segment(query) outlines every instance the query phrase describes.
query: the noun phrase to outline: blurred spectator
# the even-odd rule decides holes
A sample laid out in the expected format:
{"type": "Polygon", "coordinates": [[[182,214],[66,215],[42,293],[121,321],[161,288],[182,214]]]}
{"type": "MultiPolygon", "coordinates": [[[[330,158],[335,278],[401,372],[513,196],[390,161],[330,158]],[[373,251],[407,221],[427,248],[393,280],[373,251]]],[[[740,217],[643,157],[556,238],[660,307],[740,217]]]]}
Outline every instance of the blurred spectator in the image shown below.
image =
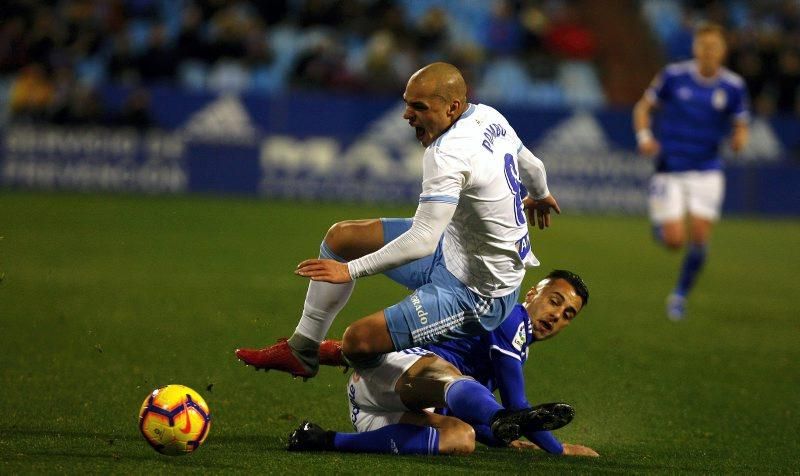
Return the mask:
{"type": "Polygon", "coordinates": [[[66,101],[55,110],[51,119],[53,123],[63,125],[107,125],[103,103],[98,93],[92,88],[85,85],[77,84],[70,92],[66,101]]]}
{"type": "Polygon", "coordinates": [[[338,1],[334,0],[308,0],[303,3],[298,12],[296,23],[301,28],[308,28],[322,26],[336,28],[342,20],[340,9],[338,7],[338,1]]]}
{"type": "Polygon", "coordinates": [[[59,24],[53,11],[45,8],[40,8],[36,10],[35,17],[32,28],[27,41],[28,55],[30,60],[42,64],[49,64],[53,50],[58,46],[64,44],[66,33],[63,25],[59,24]]]}
{"type": "Polygon", "coordinates": [[[114,82],[125,85],[134,85],[139,83],[141,75],[139,68],[139,59],[133,51],[130,39],[126,33],[122,32],[115,35],[111,41],[111,51],[107,65],[107,70],[110,77],[114,82]]]}
{"type": "Polygon", "coordinates": [[[151,29],[147,47],[142,54],[137,57],[136,63],[140,74],[143,81],[147,83],[170,81],[175,75],[177,68],[178,56],[176,51],[172,45],[168,42],[166,25],[158,24],[151,29]]]}
{"type": "Polygon", "coordinates": [[[788,113],[796,113],[800,114],[800,80],[800,52],[796,49],[788,48],[780,53],[778,64],[778,72],[776,80],[777,86],[777,92],[776,105],[778,111],[788,113]]]}
{"type": "Polygon", "coordinates": [[[684,12],[679,25],[666,40],[666,45],[667,61],[672,62],[691,59],[693,56],[692,48],[694,32],[694,22],[692,17],[688,12],[684,12]]]}
{"type": "Polygon", "coordinates": [[[194,4],[189,4],[183,11],[181,25],[176,47],[178,56],[183,60],[193,60],[205,62],[209,61],[209,46],[205,39],[203,32],[203,23],[202,10],[194,4]]]}
{"type": "Polygon", "coordinates": [[[387,30],[380,30],[373,35],[367,46],[365,65],[363,75],[363,81],[366,89],[372,92],[382,92],[401,93],[408,77],[414,72],[416,63],[412,57],[404,52],[392,34],[387,30]]]}
{"type": "Polygon", "coordinates": [[[133,127],[139,130],[145,130],[153,126],[153,121],[150,114],[151,98],[149,92],[143,88],[138,88],[131,93],[127,98],[119,114],[116,119],[116,124],[123,126],[133,127]]]}
{"type": "Polygon", "coordinates": [[[597,48],[597,43],[592,33],[583,23],[580,17],[581,13],[573,3],[565,2],[553,12],[551,23],[545,38],[545,42],[549,50],[553,52],[556,56],[568,59],[588,60],[593,58],[597,48]]]}
{"type": "Polygon", "coordinates": [[[23,68],[11,87],[10,98],[10,108],[13,119],[42,120],[47,118],[53,103],[55,92],[55,86],[40,63],[31,63],[23,68]]]}
{"type": "MultiPolygon", "coordinates": [[[[421,51],[429,50],[438,51],[446,51],[449,47],[449,37],[448,24],[451,22],[443,8],[433,7],[423,16],[416,29],[416,47],[421,51]]],[[[406,34],[395,27],[394,32],[390,29],[385,30],[391,34],[406,34]]]]}
{"type": "Polygon", "coordinates": [[[499,55],[514,55],[519,52],[522,45],[522,27],[511,3],[507,0],[495,0],[489,22],[487,36],[486,45],[488,53],[499,55]]]}
{"type": "Polygon", "coordinates": [[[233,6],[218,11],[211,20],[211,38],[209,44],[210,56],[209,58],[212,63],[221,60],[242,59],[246,53],[244,42],[245,35],[250,28],[250,21],[245,12],[240,10],[237,7],[233,6]]]}
{"type": "Polygon", "coordinates": [[[345,53],[343,47],[338,43],[333,35],[320,34],[311,46],[299,58],[294,69],[291,80],[294,86],[307,89],[342,88],[351,83],[353,79],[346,70],[345,63],[345,53]]]}
{"type": "Polygon", "coordinates": [[[30,59],[28,56],[28,38],[26,35],[26,30],[25,19],[20,16],[14,16],[3,20],[0,24],[0,73],[15,73],[29,63],[30,59]]]}

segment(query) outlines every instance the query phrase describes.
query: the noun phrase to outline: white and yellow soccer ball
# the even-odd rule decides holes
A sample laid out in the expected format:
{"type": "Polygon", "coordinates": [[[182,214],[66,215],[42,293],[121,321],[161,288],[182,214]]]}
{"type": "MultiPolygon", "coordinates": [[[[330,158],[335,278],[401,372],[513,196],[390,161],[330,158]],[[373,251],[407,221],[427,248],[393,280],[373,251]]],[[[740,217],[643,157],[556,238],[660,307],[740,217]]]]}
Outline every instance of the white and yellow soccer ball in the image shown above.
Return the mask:
{"type": "Polygon", "coordinates": [[[139,428],[146,441],[157,451],[166,455],[181,455],[193,452],[204,442],[208,435],[211,424],[211,414],[208,406],[204,400],[197,392],[190,388],[182,385],[168,385],[155,390],[147,396],[141,407],[139,415],[139,428]]]}

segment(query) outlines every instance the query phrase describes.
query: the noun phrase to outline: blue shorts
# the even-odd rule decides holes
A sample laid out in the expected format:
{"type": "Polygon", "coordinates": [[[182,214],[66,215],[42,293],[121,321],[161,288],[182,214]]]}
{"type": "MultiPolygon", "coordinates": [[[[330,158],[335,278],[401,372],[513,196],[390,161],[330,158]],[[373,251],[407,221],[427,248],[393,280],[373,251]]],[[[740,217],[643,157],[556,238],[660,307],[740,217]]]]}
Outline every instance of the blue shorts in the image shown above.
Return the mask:
{"type": "MultiPolygon", "coordinates": [[[[470,290],[445,268],[441,240],[436,251],[431,255],[384,272],[392,280],[414,291],[410,296],[385,310],[386,321],[396,350],[404,349],[477,335],[491,331],[500,325],[516,304],[519,292],[518,288],[509,295],[498,298],[484,297],[470,290]]],[[[409,229],[412,223],[411,219],[382,218],[384,243],[390,242],[409,229]]]]}

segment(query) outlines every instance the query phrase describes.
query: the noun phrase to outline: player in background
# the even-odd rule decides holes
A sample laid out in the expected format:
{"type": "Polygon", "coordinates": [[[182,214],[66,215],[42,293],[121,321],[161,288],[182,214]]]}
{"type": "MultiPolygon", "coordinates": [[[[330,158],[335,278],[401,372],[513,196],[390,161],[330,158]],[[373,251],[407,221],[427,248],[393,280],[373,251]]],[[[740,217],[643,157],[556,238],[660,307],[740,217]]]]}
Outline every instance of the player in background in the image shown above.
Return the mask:
{"type": "MultiPolygon", "coordinates": [[[[289,449],[297,451],[321,450],[413,454],[464,454],[472,452],[476,440],[491,446],[509,446],[521,449],[539,447],[552,454],[598,456],[595,451],[585,446],[562,443],[551,433],[542,429],[568,423],[573,413],[563,404],[546,404],[532,408],[538,417],[524,422],[512,417],[524,415],[520,410],[531,409],[525,394],[523,366],[528,359],[529,345],[552,337],[568,326],[588,302],[588,289],[580,277],[568,271],[558,270],[552,272],[527,293],[525,303],[516,305],[507,319],[492,332],[478,336],[390,353],[380,367],[353,372],[347,387],[350,416],[357,433],[327,432],[317,425],[305,422],[290,435],[289,449]],[[503,405],[499,404],[491,393],[498,389],[503,405]],[[445,409],[444,414],[434,413],[427,408],[445,409]],[[530,442],[519,440],[524,435],[530,442]]],[[[324,341],[323,346],[329,348],[336,341],[324,341]]]]}
{"type": "Polygon", "coordinates": [[[414,292],[401,302],[354,322],[344,331],[342,346],[344,355],[355,368],[380,366],[383,353],[484,333],[499,326],[515,304],[526,268],[540,264],[531,251],[525,209],[542,229],[550,224],[550,210],[560,211],[548,189],[544,165],[523,144],[505,118],[490,106],[467,103],[467,87],[459,70],[447,63],[434,63],[417,71],[409,80],[403,96],[406,106],[404,115],[424,149],[422,191],[414,219],[380,219],[339,222],[328,231],[321,246],[320,258],[301,262],[295,273],[311,279],[300,321],[292,337],[264,349],[237,349],[236,356],[256,368],[283,370],[296,376],[313,377],[318,371],[319,347],[338,312],[343,308],[352,293],[356,278],[382,273],[414,292]]]}
{"type": "Polygon", "coordinates": [[[719,217],[724,194],[724,178],[719,150],[720,143],[732,129],[730,147],[737,152],[745,148],[748,138],[749,107],[746,87],[743,79],[723,66],[726,53],[726,43],[723,28],[713,24],[704,24],[696,30],[693,42],[693,60],[671,64],[658,74],[633,109],[633,120],[639,150],[643,155],[656,157],[656,171],[651,180],[649,192],[649,209],[655,237],[662,245],[674,250],[687,249],[676,286],[667,299],[667,316],[674,321],[684,319],[686,300],[705,262],[712,225],[719,217]],[[656,128],[651,129],[651,114],[655,111],[656,128]],[[685,220],[688,211],[688,240],[685,220]]]}

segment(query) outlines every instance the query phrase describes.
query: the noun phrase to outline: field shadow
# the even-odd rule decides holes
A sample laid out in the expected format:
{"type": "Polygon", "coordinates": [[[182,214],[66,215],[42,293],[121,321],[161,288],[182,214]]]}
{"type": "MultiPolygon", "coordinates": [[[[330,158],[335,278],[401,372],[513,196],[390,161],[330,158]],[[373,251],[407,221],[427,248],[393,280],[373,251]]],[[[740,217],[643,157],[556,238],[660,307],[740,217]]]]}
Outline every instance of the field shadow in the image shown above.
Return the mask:
{"type": "Polygon", "coordinates": [[[133,441],[142,438],[137,434],[116,434],[108,432],[93,432],[66,430],[56,430],[12,427],[0,427],[0,435],[6,435],[10,437],[36,437],[51,438],[62,437],[73,438],[96,439],[104,441],[111,445],[118,441],[133,441]]]}
{"type": "MultiPolygon", "coordinates": [[[[487,449],[476,452],[481,465],[486,464],[490,466],[497,464],[506,464],[512,461],[516,460],[525,465],[534,465],[536,469],[555,473],[568,472],[588,473],[605,472],[623,473],[634,472],[639,473],[662,472],[693,472],[707,470],[705,466],[686,464],[680,465],[673,462],[668,465],[635,461],[602,455],[596,458],[588,457],[567,457],[547,454],[540,451],[533,452],[502,449],[487,449]]],[[[450,458],[447,466],[469,469],[476,469],[476,464],[468,461],[450,458]]]]}
{"type": "MultiPolygon", "coordinates": [[[[116,434],[109,432],[64,431],[14,427],[2,427],[0,431],[0,437],[12,439],[17,438],[21,439],[30,438],[46,440],[53,449],[26,449],[18,454],[19,458],[35,458],[39,460],[44,460],[51,458],[103,461],[113,462],[114,464],[127,462],[138,465],[143,463],[152,464],[157,457],[158,464],[168,465],[176,468],[187,468],[187,460],[179,458],[160,457],[145,445],[140,435],[136,434],[116,434]],[[59,443],[59,439],[84,440],[93,440],[101,443],[93,445],[94,451],[88,451],[81,449],[70,450],[59,443]],[[129,443],[136,445],[137,450],[132,450],[129,443]]],[[[242,467],[236,465],[192,459],[190,467],[206,470],[235,471],[241,471],[242,467]]]]}

